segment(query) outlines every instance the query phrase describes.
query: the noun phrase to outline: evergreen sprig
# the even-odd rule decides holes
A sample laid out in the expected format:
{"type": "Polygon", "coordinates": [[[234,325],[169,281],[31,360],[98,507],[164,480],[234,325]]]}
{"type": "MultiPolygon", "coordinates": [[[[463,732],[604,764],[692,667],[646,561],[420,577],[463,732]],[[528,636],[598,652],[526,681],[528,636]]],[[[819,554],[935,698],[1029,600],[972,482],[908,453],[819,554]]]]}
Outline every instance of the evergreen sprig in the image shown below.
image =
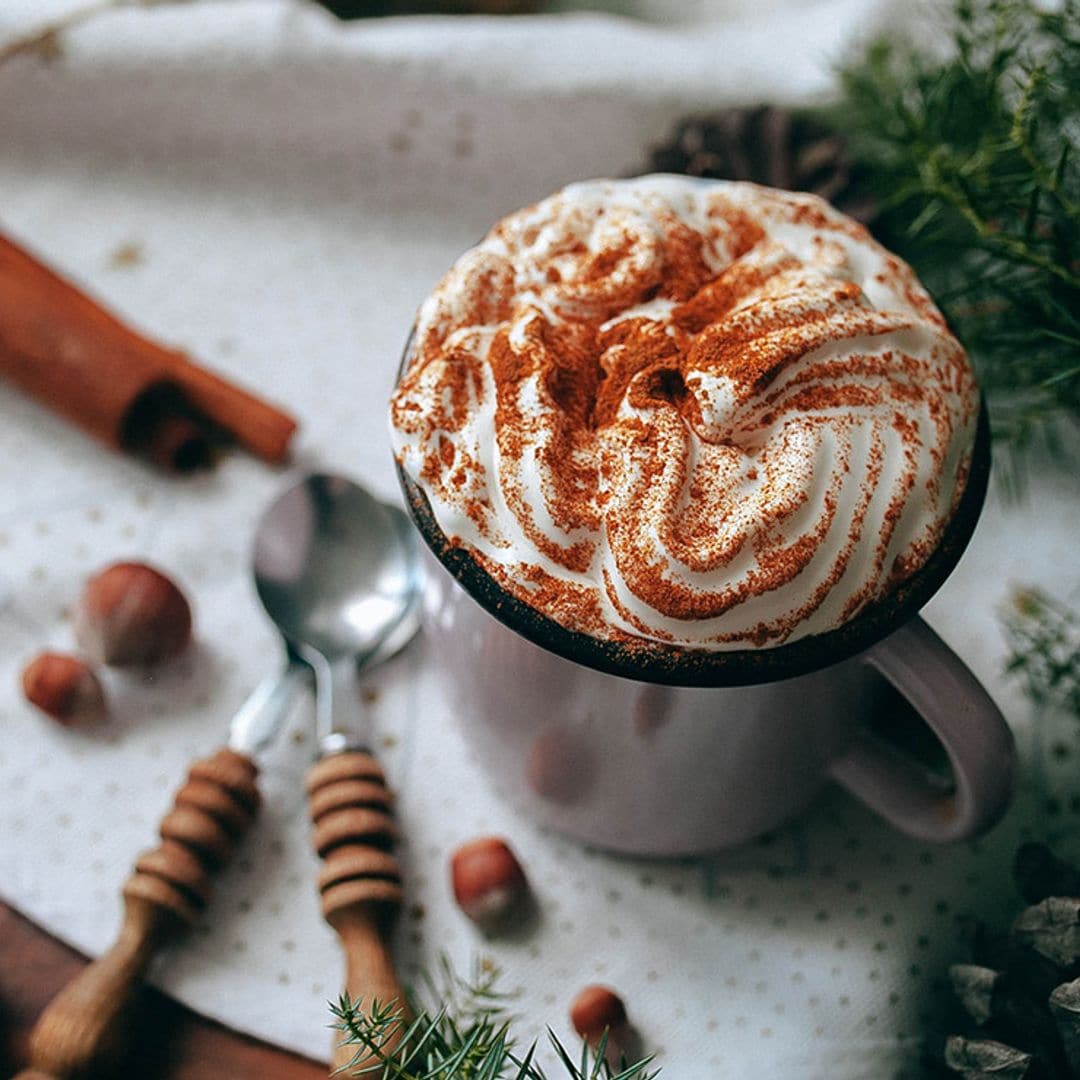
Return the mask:
{"type": "Polygon", "coordinates": [[[1080,420],[1080,0],[1062,0],[1056,11],[1043,10],[1032,0],[954,0],[947,26],[950,46],[943,56],[909,42],[887,39],[874,42],[860,58],[840,70],[842,101],[825,115],[847,138],[852,153],[884,209],[874,229],[884,243],[912,264],[975,359],[991,402],[996,437],[1016,449],[1045,436],[1053,448],[1054,421],[1064,416],[1080,420]]]}
{"type": "MultiPolygon", "coordinates": [[[[409,1002],[414,1020],[408,1021],[398,1004],[374,1001],[365,1009],[344,994],[332,1010],[344,1042],[357,1048],[353,1066],[340,1074],[379,1080],[549,1080],[547,1072],[535,1061],[537,1048],[535,1042],[521,1055],[515,1048],[514,1027],[518,1019],[507,1011],[513,997],[498,990],[498,972],[493,966],[478,966],[470,981],[459,978],[444,959],[438,981],[427,979],[428,994],[441,1005],[432,1013],[416,1001],[409,1002]]],[[[583,1043],[580,1055],[574,1058],[549,1028],[548,1037],[568,1080],[653,1080],[660,1071],[647,1071],[651,1059],[611,1067],[606,1060],[606,1035],[594,1051],[583,1043]]]]}
{"type": "Polygon", "coordinates": [[[1010,647],[1010,653],[1006,662],[1006,672],[1021,679],[1028,696],[1039,705],[1061,707],[1080,720],[1080,616],[1070,608],[1055,601],[1039,590],[1022,588],[1013,594],[1010,604],[1002,616],[1010,647]]]}

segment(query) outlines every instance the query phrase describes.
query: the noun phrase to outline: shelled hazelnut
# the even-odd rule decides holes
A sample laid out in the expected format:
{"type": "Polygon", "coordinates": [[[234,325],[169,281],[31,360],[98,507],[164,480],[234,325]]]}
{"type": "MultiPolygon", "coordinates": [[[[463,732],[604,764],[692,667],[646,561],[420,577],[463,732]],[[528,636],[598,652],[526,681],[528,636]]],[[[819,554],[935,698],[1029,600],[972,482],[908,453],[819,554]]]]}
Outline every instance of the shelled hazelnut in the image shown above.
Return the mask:
{"type": "Polygon", "coordinates": [[[103,689],[93,670],[82,659],[64,654],[45,652],[35,657],[22,671],[22,688],[27,700],[60,723],[73,726],[98,722],[103,719],[107,711],[103,689]]]}
{"type": "Polygon", "coordinates": [[[600,985],[590,985],[581,990],[571,1003],[570,1018],[575,1030],[594,1050],[598,1048],[606,1031],[607,1037],[605,1053],[609,1065],[616,1066],[628,1039],[629,1030],[625,1006],[620,997],[610,988],[600,985]]]}
{"type": "Polygon", "coordinates": [[[505,841],[496,837],[482,837],[463,844],[454,851],[451,858],[451,874],[454,896],[459,906],[469,918],[484,928],[493,928],[505,923],[514,913],[520,910],[528,896],[527,880],[518,859],[505,841]]]}
{"type": "Polygon", "coordinates": [[[112,565],[88,581],[75,614],[75,635],[82,649],[96,661],[118,666],[155,664],[181,653],[190,641],[192,624],[190,607],[182,592],[170,579],[156,569],[141,563],[123,562],[112,565]]]}

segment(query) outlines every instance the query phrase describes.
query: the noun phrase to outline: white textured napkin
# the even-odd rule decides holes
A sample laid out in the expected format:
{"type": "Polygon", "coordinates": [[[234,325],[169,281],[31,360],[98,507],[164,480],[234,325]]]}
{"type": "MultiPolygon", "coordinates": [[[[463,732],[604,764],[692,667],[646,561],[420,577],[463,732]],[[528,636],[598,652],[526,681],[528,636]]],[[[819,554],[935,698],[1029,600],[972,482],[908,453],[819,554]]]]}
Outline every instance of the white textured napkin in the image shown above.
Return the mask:
{"type": "MultiPolygon", "coordinates": [[[[319,10],[270,0],[242,0],[105,14],[64,39],[63,55],[50,65],[33,56],[0,67],[0,224],[138,325],[286,404],[303,419],[297,465],[341,468],[396,499],[383,409],[415,307],[445,267],[499,215],[575,178],[632,171],[687,107],[821,92],[840,42],[890,18],[904,5],[827,0],[812,4],[698,5],[691,21],[664,26],[662,4],[648,6],[651,22],[597,15],[508,20],[392,20],[343,28],[319,10]]],[[[967,910],[1001,920],[1015,902],[1002,871],[1023,824],[1017,811],[983,843],[935,850],[897,836],[839,793],[828,794],[802,822],[744,850],[703,860],[660,863],[608,857],[540,832],[496,801],[464,751],[420,645],[368,680],[381,751],[399,799],[409,903],[398,932],[398,955],[408,977],[446,951],[463,971],[477,954],[493,956],[521,993],[522,1035],[539,1035],[547,1022],[568,1039],[567,1002],[582,984],[600,979],[620,989],[645,1042],[673,1080],[754,1075],[848,1078],[917,1074],[919,1034],[942,1006],[941,973],[957,953],[957,917],[967,910]],[[543,912],[537,932],[515,941],[484,941],[452,905],[445,873],[449,850],[480,832],[505,833],[520,851],[543,912]]],[[[120,888],[136,852],[148,846],[188,762],[220,745],[228,718],[279,653],[247,577],[251,525],[284,478],[239,454],[199,479],[169,480],[99,448],[0,385],[0,893],[48,928],[89,953],[104,949],[118,925],[120,888]],[[70,608],[87,573],[108,561],[144,556],[173,571],[195,602],[199,648],[152,679],[108,675],[116,717],[105,734],[64,731],[23,705],[16,687],[19,667],[39,646],[71,647],[70,608]]],[[[335,938],[319,919],[300,781],[312,751],[309,716],[302,708],[266,762],[264,812],[235,862],[220,878],[209,916],[156,973],[163,987],[202,1013],[286,1046],[322,1056],[341,967],[335,938]]],[[[1015,578],[1054,585],[1072,555],[1075,490],[1047,476],[1022,512],[991,502],[967,557],[929,609],[930,619],[987,682],[1023,735],[1027,709],[997,675],[1003,650],[993,611],[1015,578]]],[[[9,2],[0,15],[0,41],[41,23],[45,5],[9,2]]]]}

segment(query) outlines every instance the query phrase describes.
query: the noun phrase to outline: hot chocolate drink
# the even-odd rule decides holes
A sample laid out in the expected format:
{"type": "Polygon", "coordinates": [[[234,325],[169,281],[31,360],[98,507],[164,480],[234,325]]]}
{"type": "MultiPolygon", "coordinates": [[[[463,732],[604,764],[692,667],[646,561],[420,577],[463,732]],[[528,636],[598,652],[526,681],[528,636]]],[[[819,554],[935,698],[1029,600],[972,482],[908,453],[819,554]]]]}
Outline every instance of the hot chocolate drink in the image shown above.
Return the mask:
{"type": "Polygon", "coordinates": [[[434,558],[426,596],[426,629],[463,733],[491,778],[531,819],[589,842],[641,854],[688,854],[740,843],[800,812],[830,778],[921,842],[969,837],[994,822],[1007,802],[1013,745],[1001,713],[962,662],[916,614],[953,568],[978,518],[989,468],[988,433],[969,362],[910,269],[820,199],[740,184],[655,176],[576,184],[504,219],[448,272],[419,312],[391,405],[394,449],[409,509],[434,558]],[[940,739],[956,776],[953,792],[863,727],[899,694],[940,739]]]}
{"type": "Polygon", "coordinates": [[[839,629],[895,595],[937,549],[963,495],[971,465],[980,401],[969,361],[910,268],[871,239],[865,229],[816,198],[748,185],[654,176],[576,184],[504,219],[448,272],[422,307],[391,410],[394,448],[401,470],[424,494],[441,534],[468,554],[507,594],[567,630],[606,642],[696,651],[764,650],[839,629]]]}

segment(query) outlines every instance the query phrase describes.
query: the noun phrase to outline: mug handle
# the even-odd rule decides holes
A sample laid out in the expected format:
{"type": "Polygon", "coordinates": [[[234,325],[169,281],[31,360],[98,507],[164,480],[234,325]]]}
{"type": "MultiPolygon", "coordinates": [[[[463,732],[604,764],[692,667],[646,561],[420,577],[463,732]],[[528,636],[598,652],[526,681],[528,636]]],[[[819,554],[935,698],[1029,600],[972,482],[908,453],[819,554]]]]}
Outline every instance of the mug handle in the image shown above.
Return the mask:
{"type": "Polygon", "coordinates": [[[936,735],[947,754],[953,774],[952,785],[864,729],[829,768],[829,776],[906,835],[936,843],[969,838],[991,827],[1002,816],[1011,795],[1015,761],[1014,738],[996,704],[964,663],[918,615],[907,624],[864,654],[863,661],[878,671],[902,695],[936,735]]]}

